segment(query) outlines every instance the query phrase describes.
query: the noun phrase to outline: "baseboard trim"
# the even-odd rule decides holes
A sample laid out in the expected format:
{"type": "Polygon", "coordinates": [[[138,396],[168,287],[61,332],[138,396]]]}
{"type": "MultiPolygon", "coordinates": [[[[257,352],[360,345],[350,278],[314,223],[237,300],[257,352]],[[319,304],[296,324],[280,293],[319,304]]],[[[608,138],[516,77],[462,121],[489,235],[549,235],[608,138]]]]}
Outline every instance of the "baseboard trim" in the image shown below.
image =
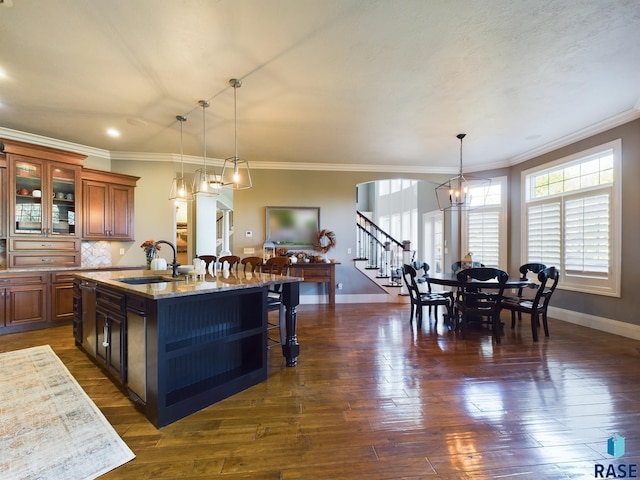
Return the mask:
{"type": "Polygon", "coordinates": [[[570,323],[637,340],[640,340],[640,325],[637,325],[606,318],[559,308],[550,306],[548,310],[548,316],[560,320],[570,323]]]}

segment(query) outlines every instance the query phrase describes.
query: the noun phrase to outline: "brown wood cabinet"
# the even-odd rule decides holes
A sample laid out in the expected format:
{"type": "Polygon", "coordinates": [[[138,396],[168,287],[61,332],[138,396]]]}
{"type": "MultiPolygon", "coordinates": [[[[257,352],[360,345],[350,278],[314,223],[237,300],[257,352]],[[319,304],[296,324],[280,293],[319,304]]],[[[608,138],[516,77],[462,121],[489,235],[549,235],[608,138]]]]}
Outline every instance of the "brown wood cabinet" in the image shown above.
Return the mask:
{"type": "Polygon", "coordinates": [[[8,278],[0,278],[0,295],[2,299],[2,323],[1,327],[8,331],[18,331],[45,326],[47,318],[49,274],[15,274],[8,278]]]}
{"type": "Polygon", "coordinates": [[[7,267],[76,266],[81,265],[80,248],[82,213],[78,207],[81,195],[80,176],[84,155],[9,140],[2,140],[6,156],[8,177],[5,200],[8,201],[8,222],[4,222],[8,228],[7,267]]]}
{"type": "MultiPolygon", "coordinates": [[[[7,191],[6,176],[6,157],[4,154],[0,154],[0,247],[4,248],[6,246],[1,242],[4,242],[6,238],[6,214],[7,210],[6,203],[6,196],[5,192],[7,191]]],[[[1,254],[5,252],[0,252],[1,254]]]]}
{"type": "Polygon", "coordinates": [[[83,227],[83,238],[93,240],[134,240],[134,191],[138,177],[115,173],[84,169],[82,173],[84,222],[83,227]]]}
{"type": "Polygon", "coordinates": [[[69,272],[58,272],[51,274],[51,320],[54,322],[69,321],[73,319],[74,310],[73,289],[73,273],[69,272]]]}

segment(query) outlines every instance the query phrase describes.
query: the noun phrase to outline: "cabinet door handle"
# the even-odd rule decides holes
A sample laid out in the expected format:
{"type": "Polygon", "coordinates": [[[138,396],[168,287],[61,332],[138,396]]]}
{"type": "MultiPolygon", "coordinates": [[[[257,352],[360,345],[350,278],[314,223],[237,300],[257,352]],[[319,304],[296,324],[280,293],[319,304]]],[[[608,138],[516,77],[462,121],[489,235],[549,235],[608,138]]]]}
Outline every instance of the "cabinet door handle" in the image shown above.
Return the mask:
{"type": "Polygon", "coordinates": [[[103,329],[103,339],[102,346],[106,348],[107,347],[109,347],[108,335],[109,333],[109,326],[107,322],[105,321],[103,329]]]}
{"type": "Polygon", "coordinates": [[[52,263],[54,260],[51,258],[43,258],[40,260],[44,263],[52,263]]]}
{"type": "Polygon", "coordinates": [[[41,246],[43,248],[52,248],[53,246],[53,244],[49,243],[42,243],[41,246]]]}

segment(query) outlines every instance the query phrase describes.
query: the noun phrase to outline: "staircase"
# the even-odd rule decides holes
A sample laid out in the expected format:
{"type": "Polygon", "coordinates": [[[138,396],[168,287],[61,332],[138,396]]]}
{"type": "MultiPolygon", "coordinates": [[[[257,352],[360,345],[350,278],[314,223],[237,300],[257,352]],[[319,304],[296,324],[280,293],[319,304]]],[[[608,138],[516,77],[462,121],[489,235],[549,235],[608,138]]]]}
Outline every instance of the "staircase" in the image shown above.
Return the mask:
{"type": "Polygon", "coordinates": [[[387,302],[396,302],[403,303],[407,301],[406,288],[402,282],[402,263],[410,263],[413,253],[410,249],[410,241],[399,242],[360,212],[357,211],[356,225],[357,229],[357,257],[354,261],[355,267],[378,285],[381,289],[387,293],[387,302]]]}

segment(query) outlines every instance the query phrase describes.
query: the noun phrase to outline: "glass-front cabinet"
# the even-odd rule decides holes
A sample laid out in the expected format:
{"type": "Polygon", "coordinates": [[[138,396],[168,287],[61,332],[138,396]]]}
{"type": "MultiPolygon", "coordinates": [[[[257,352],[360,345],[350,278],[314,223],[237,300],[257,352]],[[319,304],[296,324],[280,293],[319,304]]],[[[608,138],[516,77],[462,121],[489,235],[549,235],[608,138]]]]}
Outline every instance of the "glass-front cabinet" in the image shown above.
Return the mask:
{"type": "Polygon", "coordinates": [[[78,236],[76,217],[80,172],[76,166],[19,156],[13,156],[10,163],[11,173],[13,206],[10,224],[11,234],[19,236],[30,235],[45,237],[73,237],[78,236]]]}
{"type": "Polygon", "coordinates": [[[81,227],[82,223],[81,196],[81,172],[85,155],[11,140],[2,140],[6,157],[6,199],[8,203],[6,222],[6,268],[76,267],[81,265],[81,227]]]}

